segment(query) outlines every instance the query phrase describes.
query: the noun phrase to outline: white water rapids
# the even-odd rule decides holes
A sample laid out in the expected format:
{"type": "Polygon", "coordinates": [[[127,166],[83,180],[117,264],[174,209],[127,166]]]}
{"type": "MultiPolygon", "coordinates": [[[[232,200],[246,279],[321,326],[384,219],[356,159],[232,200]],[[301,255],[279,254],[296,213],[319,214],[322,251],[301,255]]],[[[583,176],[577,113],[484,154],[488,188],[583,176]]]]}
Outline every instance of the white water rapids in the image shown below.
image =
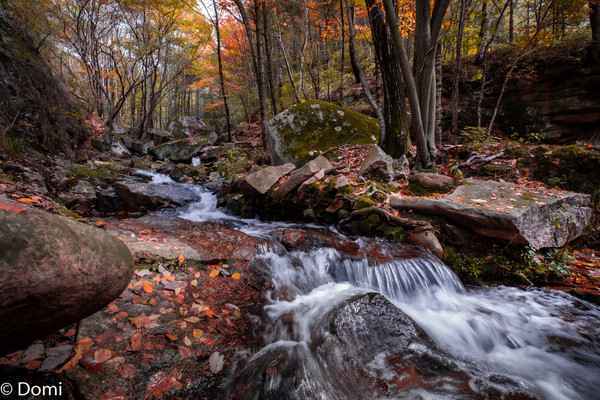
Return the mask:
{"type": "MultiPolygon", "coordinates": [[[[532,290],[504,287],[465,289],[455,274],[434,256],[400,260],[377,266],[369,265],[367,260],[353,260],[327,247],[310,251],[286,252],[265,250],[260,258],[270,268],[274,289],[266,310],[275,328],[267,339],[270,344],[267,348],[310,342],[312,324],[337,305],[358,293],[373,291],[381,293],[417,323],[439,347],[458,359],[476,365],[479,371],[503,374],[520,383],[526,391],[541,398],[556,400],[600,399],[596,386],[600,383],[600,355],[596,337],[600,334],[600,309],[561,292],[536,289],[532,290]],[[293,314],[293,330],[277,328],[278,320],[293,314]],[[286,293],[285,298],[277,296],[281,291],[286,293]]],[[[266,237],[271,230],[294,225],[285,223],[270,223],[234,217],[218,209],[216,196],[207,190],[196,186],[200,200],[180,210],[178,217],[194,221],[227,221],[248,234],[266,237]]],[[[149,173],[155,183],[176,184],[167,177],[149,173]]],[[[420,393],[422,399],[433,398],[425,392],[420,393]]]]}

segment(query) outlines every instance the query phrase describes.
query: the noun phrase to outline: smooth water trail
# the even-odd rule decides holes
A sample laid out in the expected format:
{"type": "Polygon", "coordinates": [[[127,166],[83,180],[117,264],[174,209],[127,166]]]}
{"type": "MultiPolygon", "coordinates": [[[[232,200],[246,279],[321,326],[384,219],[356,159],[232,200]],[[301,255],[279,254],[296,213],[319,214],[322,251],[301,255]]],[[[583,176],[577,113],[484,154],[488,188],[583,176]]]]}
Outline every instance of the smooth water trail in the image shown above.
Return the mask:
{"type": "MultiPolygon", "coordinates": [[[[409,316],[445,351],[485,375],[504,374],[519,382],[534,395],[553,400],[598,399],[596,387],[600,380],[600,312],[598,308],[564,293],[539,289],[527,290],[505,287],[465,289],[456,275],[438,259],[430,255],[393,261],[373,266],[365,259],[352,259],[331,248],[321,248],[310,251],[280,252],[265,249],[259,258],[270,270],[273,287],[266,310],[273,326],[265,340],[270,344],[259,353],[300,344],[308,350],[314,324],[324,315],[338,305],[359,293],[374,291],[382,294],[409,316]],[[291,314],[293,321],[291,327],[288,320],[291,314]]],[[[178,211],[178,217],[194,221],[223,221],[250,235],[267,238],[274,229],[303,225],[238,218],[218,209],[216,196],[205,188],[191,185],[201,199],[178,211]]],[[[180,185],[164,175],[141,172],[157,184],[180,185]]],[[[316,386],[327,387],[327,382],[319,382],[316,386]]]]}

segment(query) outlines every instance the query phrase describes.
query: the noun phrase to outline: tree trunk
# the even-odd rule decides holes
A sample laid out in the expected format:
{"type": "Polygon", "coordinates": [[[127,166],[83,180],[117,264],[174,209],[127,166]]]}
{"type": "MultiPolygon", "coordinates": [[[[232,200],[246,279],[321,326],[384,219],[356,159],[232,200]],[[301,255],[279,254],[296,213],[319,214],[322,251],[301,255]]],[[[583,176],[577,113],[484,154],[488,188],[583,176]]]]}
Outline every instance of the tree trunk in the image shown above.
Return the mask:
{"type": "Polygon", "coordinates": [[[358,76],[358,80],[362,87],[369,104],[376,115],[380,126],[380,139],[383,140],[386,136],[386,121],[381,107],[377,104],[377,100],[371,91],[368,83],[365,77],[359,62],[357,58],[355,46],[355,40],[356,32],[354,23],[355,9],[352,0],[348,4],[347,8],[349,32],[349,50],[350,60],[353,67],[354,74],[358,76]]]}
{"type": "Polygon", "coordinates": [[[407,150],[408,140],[408,133],[407,120],[404,100],[405,90],[401,66],[397,61],[398,57],[394,52],[393,37],[390,32],[394,29],[387,29],[384,10],[377,4],[376,0],[366,0],[366,4],[369,11],[369,20],[375,49],[376,61],[379,66],[383,83],[383,92],[384,96],[383,103],[384,128],[382,132],[381,145],[386,152],[397,158],[405,154],[407,150]]]}
{"type": "Polygon", "coordinates": [[[222,62],[221,42],[220,27],[219,14],[216,0],[213,0],[213,4],[215,21],[215,27],[217,43],[218,67],[220,80],[221,94],[223,99],[226,117],[226,126],[228,142],[231,142],[232,138],[231,127],[231,122],[230,113],[226,91],[225,85],[225,81],[222,62]]]}
{"type": "Polygon", "coordinates": [[[486,40],[488,28],[488,11],[487,7],[488,3],[487,0],[482,0],[481,19],[479,34],[479,47],[476,61],[480,63],[483,57],[483,54],[485,47],[486,40]]]}
{"type": "Polygon", "coordinates": [[[340,77],[340,104],[343,100],[344,96],[344,80],[345,58],[345,19],[344,4],[344,0],[339,0],[340,15],[341,23],[341,54],[340,77]]]}
{"type": "Polygon", "coordinates": [[[464,32],[466,18],[469,4],[467,4],[471,0],[461,0],[460,3],[458,28],[456,41],[455,56],[455,70],[453,82],[453,86],[451,106],[452,120],[452,134],[457,136],[458,130],[458,116],[460,97],[460,82],[462,78],[462,52],[464,32]]]}
{"type": "Polygon", "coordinates": [[[590,49],[591,59],[593,63],[596,67],[600,66],[600,0],[589,0],[590,16],[590,22],[592,33],[592,41],[590,49]]]}
{"type": "Polygon", "coordinates": [[[276,115],[278,112],[276,90],[273,71],[273,66],[272,45],[271,43],[272,35],[270,23],[270,16],[266,6],[265,1],[263,1],[262,4],[263,33],[266,61],[266,72],[267,78],[266,80],[268,84],[272,110],[273,115],[276,115]]]}

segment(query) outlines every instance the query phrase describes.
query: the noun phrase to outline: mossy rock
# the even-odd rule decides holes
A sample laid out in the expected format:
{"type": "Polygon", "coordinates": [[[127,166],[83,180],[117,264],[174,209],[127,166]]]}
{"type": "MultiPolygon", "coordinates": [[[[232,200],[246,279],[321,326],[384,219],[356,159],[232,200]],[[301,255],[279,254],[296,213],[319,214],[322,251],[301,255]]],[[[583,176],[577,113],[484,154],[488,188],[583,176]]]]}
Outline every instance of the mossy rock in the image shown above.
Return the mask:
{"type": "Polygon", "coordinates": [[[320,154],[338,146],[346,144],[367,144],[378,143],[379,137],[379,127],[376,119],[367,116],[331,103],[322,101],[306,101],[294,105],[278,115],[269,122],[269,138],[272,150],[273,161],[277,163],[290,162],[297,164],[306,162],[320,154]]]}

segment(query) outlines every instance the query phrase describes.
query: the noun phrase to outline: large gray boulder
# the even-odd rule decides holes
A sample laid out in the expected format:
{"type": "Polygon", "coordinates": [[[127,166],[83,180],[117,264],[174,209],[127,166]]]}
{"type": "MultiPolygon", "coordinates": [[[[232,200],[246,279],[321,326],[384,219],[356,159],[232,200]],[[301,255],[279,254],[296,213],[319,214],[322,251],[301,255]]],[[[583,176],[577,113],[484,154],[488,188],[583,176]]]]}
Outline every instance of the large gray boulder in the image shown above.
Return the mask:
{"type": "Polygon", "coordinates": [[[470,378],[455,362],[436,347],[428,336],[410,318],[381,295],[370,293],[349,298],[322,316],[316,316],[310,325],[311,341],[280,341],[266,347],[252,357],[246,365],[235,372],[227,399],[301,400],[336,399],[413,398],[406,396],[408,387],[397,382],[406,382],[408,373],[424,387],[431,387],[436,398],[476,398],[468,384],[470,378]],[[440,385],[449,375],[457,378],[452,384],[440,385]],[[462,383],[465,391],[460,393],[457,389],[462,383]]]}
{"type": "Polygon", "coordinates": [[[290,163],[277,166],[269,166],[247,175],[244,180],[248,185],[261,194],[265,194],[283,177],[295,169],[294,165],[290,163]]]}
{"type": "Polygon", "coordinates": [[[122,242],[100,229],[38,210],[21,207],[16,203],[0,199],[0,321],[0,355],[10,352],[67,325],[78,321],[101,309],[121,294],[131,279],[133,266],[131,254],[122,242]]]}
{"type": "Polygon", "coordinates": [[[377,143],[379,138],[379,127],[375,119],[348,109],[323,101],[306,101],[294,105],[273,118],[268,125],[268,139],[272,161],[278,164],[289,162],[300,165],[329,150],[345,144],[366,144],[377,143]]]}
{"type": "Polygon", "coordinates": [[[204,147],[211,144],[207,137],[196,137],[190,138],[180,139],[161,144],[150,149],[149,152],[154,158],[163,161],[171,161],[176,163],[183,162],[191,162],[192,158],[199,154],[204,147]]]}
{"type": "Polygon", "coordinates": [[[470,229],[483,236],[531,246],[534,249],[562,247],[567,243],[580,236],[591,221],[592,213],[590,196],[572,192],[544,189],[537,190],[525,188],[511,183],[468,179],[452,193],[442,197],[436,198],[393,196],[389,199],[391,206],[400,210],[406,210],[445,217],[460,225],[470,229]]]}
{"type": "Polygon", "coordinates": [[[199,200],[199,194],[189,187],[181,185],[175,185],[147,182],[141,182],[130,179],[121,181],[115,183],[114,188],[124,210],[129,211],[149,211],[167,207],[180,206],[199,200]]]}

